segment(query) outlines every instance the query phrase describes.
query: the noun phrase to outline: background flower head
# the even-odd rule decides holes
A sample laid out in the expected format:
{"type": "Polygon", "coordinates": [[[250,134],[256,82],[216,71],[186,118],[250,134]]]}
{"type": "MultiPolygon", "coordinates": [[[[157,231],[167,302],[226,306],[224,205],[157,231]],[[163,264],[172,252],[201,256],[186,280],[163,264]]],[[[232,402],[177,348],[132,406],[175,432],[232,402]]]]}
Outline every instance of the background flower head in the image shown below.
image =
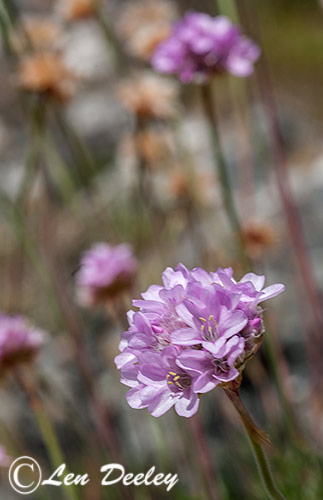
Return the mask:
{"type": "Polygon", "coordinates": [[[11,458],[7,453],[5,448],[3,447],[5,446],[0,445],[0,467],[9,467],[10,464],[12,459],[11,458]]]}
{"type": "Polygon", "coordinates": [[[118,27],[118,32],[124,41],[129,52],[135,56],[144,60],[149,61],[157,45],[168,37],[171,33],[172,24],[176,17],[176,9],[172,2],[165,0],[139,0],[125,5],[120,20],[118,27]]]}
{"type": "Polygon", "coordinates": [[[12,37],[13,38],[12,42],[15,49],[19,53],[31,48],[34,50],[38,50],[51,49],[59,45],[63,37],[62,28],[59,23],[49,17],[39,16],[27,16],[21,20],[19,27],[14,33],[12,37]]]}
{"type": "Polygon", "coordinates": [[[92,247],[89,251],[85,252],[81,261],[81,266],[76,278],[77,288],[77,296],[79,301],[82,305],[90,307],[104,303],[116,297],[120,293],[131,287],[136,273],[137,266],[137,262],[130,247],[125,244],[115,246],[111,246],[105,243],[98,243],[92,247]]]}
{"type": "Polygon", "coordinates": [[[45,94],[55,99],[64,101],[68,99],[73,95],[77,78],[75,74],[69,69],[65,63],[62,55],[60,52],[44,50],[33,54],[27,55],[21,59],[18,68],[18,84],[22,89],[27,91],[41,94],[45,94]]]}
{"type": "Polygon", "coordinates": [[[68,21],[76,21],[85,19],[91,17],[95,12],[99,0],[62,0],[59,5],[59,9],[63,17],[68,21]]]}
{"type": "Polygon", "coordinates": [[[238,77],[247,77],[253,72],[253,66],[260,54],[258,46],[241,34],[239,28],[224,16],[211,17],[207,14],[194,12],[190,12],[174,26],[171,36],[158,45],[152,59],[152,65],[158,72],[177,75],[183,83],[189,83],[193,81],[205,81],[210,75],[226,71],[238,77]]]}
{"type": "Polygon", "coordinates": [[[7,371],[14,368],[21,363],[25,363],[32,362],[38,353],[40,349],[44,344],[46,340],[46,333],[32,326],[27,319],[20,316],[14,316],[0,315],[0,374],[3,374],[7,371]]]}
{"type": "Polygon", "coordinates": [[[118,97],[125,108],[136,115],[139,119],[150,119],[154,118],[165,119],[173,115],[177,104],[178,90],[176,84],[149,71],[145,71],[137,74],[133,77],[121,83],[117,90],[118,97]]]}

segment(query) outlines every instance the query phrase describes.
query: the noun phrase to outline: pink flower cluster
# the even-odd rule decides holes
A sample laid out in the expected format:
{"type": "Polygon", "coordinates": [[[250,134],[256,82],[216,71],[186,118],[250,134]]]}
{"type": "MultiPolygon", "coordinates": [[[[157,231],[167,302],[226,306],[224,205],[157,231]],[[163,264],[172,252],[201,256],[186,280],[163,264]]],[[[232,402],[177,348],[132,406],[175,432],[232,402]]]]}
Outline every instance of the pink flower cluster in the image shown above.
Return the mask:
{"type": "Polygon", "coordinates": [[[176,24],[170,37],[158,45],[152,59],[152,65],[154,69],[162,73],[177,75],[183,83],[189,83],[193,81],[205,81],[211,74],[227,72],[239,77],[248,77],[253,71],[253,66],[260,54],[260,50],[258,46],[246,37],[241,34],[239,27],[234,24],[225,16],[212,17],[207,14],[195,12],[188,12],[183,19],[176,24]]]}
{"type": "Polygon", "coordinates": [[[131,247],[126,244],[122,244],[115,246],[111,246],[106,243],[98,243],[89,250],[85,252],[81,261],[81,266],[76,278],[78,300],[80,304],[89,307],[102,304],[113,298],[131,286],[135,276],[137,268],[137,262],[133,254],[131,247]]]}
{"type": "Polygon", "coordinates": [[[9,467],[10,464],[12,460],[12,458],[8,455],[4,446],[0,445],[0,467],[9,467]]]}
{"type": "Polygon", "coordinates": [[[281,293],[285,285],[277,284],[264,288],[265,277],[250,273],[246,274],[238,283],[233,277],[232,268],[222,269],[209,273],[199,267],[189,271],[183,264],[179,264],[175,269],[167,268],[162,275],[163,286],[153,285],[142,295],[142,300],[134,300],[132,304],[140,310],[128,312],[129,329],[123,333],[120,348],[121,353],[115,359],[117,368],[121,370],[121,382],[130,387],[126,397],[130,406],[137,409],[147,408],[153,416],[159,417],[174,406],[177,413],[188,418],[197,412],[199,404],[199,395],[210,391],[217,386],[235,380],[240,374],[246,362],[256,351],[260,345],[264,331],[260,303],[281,293]]]}
{"type": "Polygon", "coordinates": [[[32,326],[27,319],[20,316],[14,316],[0,315],[0,375],[1,375],[8,370],[23,362],[32,362],[39,350],[45,342],[46,338],[46,333],[32,326]]]}

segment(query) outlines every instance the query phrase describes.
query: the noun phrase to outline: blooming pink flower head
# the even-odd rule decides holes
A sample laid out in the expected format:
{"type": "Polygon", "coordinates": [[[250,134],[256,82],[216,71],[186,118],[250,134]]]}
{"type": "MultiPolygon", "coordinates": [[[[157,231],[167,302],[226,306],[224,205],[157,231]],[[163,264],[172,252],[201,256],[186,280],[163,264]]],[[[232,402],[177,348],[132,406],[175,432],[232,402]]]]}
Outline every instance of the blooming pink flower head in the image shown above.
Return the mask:
{"type": "Polygon", "coordinates": [[[171,36],[158,45],[152,58],[152,65],[158,72],[177,75],[183,83],[189,83],[193,81],[204,81],[211,75],[215,73],[221,73],[226,71],[238,77],[248,77],[253,71],[253,66],[260,54],[260,50],[257,45],[241,34],[239,27],[235,25],[225,16],[212,17],[207,14],[194,12],[188,12],[183,19],[174,26],[171,36]]]}
{"type": "Polygon", "coordinates": [[[121,382],[130,387],[127,397],[129,405],[134,408],[147,408],[153,416],[160,416],[174,406],[177,413],[188,418],[198,411],[199,395],[208,392],[219,385],[228,384],[239,377],[247,361],[257,350],[261,342],[264,331],[260,303],[265,300],[281,293],[284,289],[283,285],[277,284],[264,288],[265,277],[249,273],[238,282],[233,277],[232,269],[219,269],[215,272],[209,273],[199,267],[189,271],[183,264],[179,264],[175,269],[167,268],[162,277],[163,285],[152,285],[142,295],[142,299],[133,301],[133,305],[140,310],[128,312],[129,329],[123,333],[120,345],[120,353],[115,360],[117,368],[121,370],[121,382]]]}
{"type": "Polygon", "coordinates": [[[81,304],[88,307],[92,307],[106,302],[110,299],[115,298],[119,293],[124,291],[132,285],[136,272],[137,266],[137,262],[130,247],[126,244],[122,244],[117,246],[111,246],[105,243],[98,243],[83,255],[81,262],[81,266],[76,278],[78,299],[81,304]]]}
{"type": "Polygon", "coordinates": [[[12,316],[0,315],[0,375],[3,375],[6,371],[14,368],[21,363],[28,362],[32,362],[45,342],[46,338],[46,333],[32,326],[27,319],[20,316],[12,316]]]}
{"type": "Polygon", "coordinates": [[[4,447],[5,446],[0,445],[0,467],[9,467],[11,461],[11,457],[7,455],[7,453],[4,447]]]}

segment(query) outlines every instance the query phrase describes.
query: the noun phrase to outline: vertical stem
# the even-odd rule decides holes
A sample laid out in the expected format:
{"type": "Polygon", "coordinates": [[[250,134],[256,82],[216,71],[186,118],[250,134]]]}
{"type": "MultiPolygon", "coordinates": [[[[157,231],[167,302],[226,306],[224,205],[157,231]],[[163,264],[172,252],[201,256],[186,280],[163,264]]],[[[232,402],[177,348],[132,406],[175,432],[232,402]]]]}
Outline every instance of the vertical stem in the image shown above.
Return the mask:
{"type": "Polygon", "coordinates": [[[126,54],[122,49],[113,29],[110,25],[109,21],[106,20],[105,15],[101,6],[98,5],[94,7],[95,9],[95,16],[102,31],[109,53],[112,51],[114,62],[119,73],[127,73],[129,66],[129,62],[128,58],[126,54]]]}
{"type": "MultiPolygon", "coordinates": [[[[194,196],[186,196],[185,205],[185,210],[187,218],[187,224],[191,234],[192,247],[197,259],[203,263],[208,263],[208,243],[204,233],[203,224],[198,204],[194,196]]],[[[195,184],[196,173],[194,167],[194,163],[190,154],[185,147],[179,135],[179,122],[176,120],[172,120],[172,138],[169,142],[169,148],[172,152],[172,156],[175,163],[185,165],[186,175],[192,184],[195,184]]]]}
{"type": "Polygon", "coordinates": [[[245,79],[239,79],[229,76],[229,85],[235,120],[237,140],[241,139],[241,144],[237,156],[237,162],[238,192],[240,192],[240,205],[244,214],[250,215],[254,215],[256,207],[255,206],[254,193],[256,189],[253,167],[252,145],[248,103],[248,97],[245,79]]]}
{"type": "Polygon", "coordinates": [[[68,295],[66,283],[63,281],[60,270],[60,266],[54,260],[48,247],[46,253],[48,271],[52,281],[66,327],[73,339],[77,361],[87,389],[91,403],[94,416],[94,420],[99,439],[107,448],[115,460],[120,462],[121,459],[115,431],[112,425],[112,418],[105,404],[98,398],[95,384],[95,380],[91,361],[89,358],[84,342],[81,325],[73,304],[68,295]]]}
{"type": "Polygon", "coordinates": [[[284,386],[281,382],[283,372],[282,367],[281,359],[283,356],[282,351],[268,331],[268,319],[266,322],[266,332],[264,339],[265,349],[270,368],[270,370],[274,380],[274,385],[276,388],[278,399],[281,407],[285,425],[286,434],[293,438],[297,437],[297,425],[290,398],[284,386]]]}
{"type": "MultiPolygon", "coordinates": [[[[82,325],[72,300],[70,299],[67,284],[61,272],[61,266],[53,252],[51,243],[52,239],[55,235],[55,218],[50,210],[46,224],[47,233],[44,235],[45,241],[45,255],[48,273],[51,278],[58,302],[66,327],[72,338],[74,344],[76,360],[84,382],[86,387],[93,414],[93,421],[97,436],[98,442],[103,444],[110,454],[114,461],[121,464],[125,462],[121,452],[121,449],[111,413],[107,405],[98,394],[92,361],[89,355],[84,341],[82,325]]],[[[128,500],[133,500],[134,496],[133,489],[129,487],[122,489],[122,497],[128,500]]]]}
{"type": "Polygon", "coordinates": [[[139,194],[146,205],[150,208],[152,204],[152,188],[150,180],[150,176],[149,167],[146,160],[140,150],[138,143],[139,138],[141,133],[145,133],[146,127],[144,120],[137,116],[136,121],[135,129],[133,133],[133,139],[135,147],[137,159],[138,184],[138,188],[139,194]]]}
{"type": "Polygon", "coordinates": [[[251,436],[248,434],[249,441],[253,452],[262,481],[266,491],[270,498],[277,500],[286,500],[285,498],[278,489],[274,481],[268,460],[265,454],[263,449],[257,442],[253,440],[251,436]]]}
{"type": "Polygon", "coordinates": [[[223,201],[234,235],[236,242],[237,251],[245,269],[249,269],[249,263],[246,255],[240,223],[237,211],[235,204],[230,182],[228,169],[220,144],[217,127],[217,122],[215,108],[215,100],[212,92],[212,88],[210,84],[201,86],[201,93],[203,108],[210,128],[214,157],[222,189],[223,201]]]}
{"type": "Polygon", "coordinates": [[[211,0],[210,5],[210,12],[215,15],[217,15],[219,12],[219,4],[218,0],[211,0]]]}
{"type": "Polygon", "coordinates": [[[12,43],[10,38],[11,24],[10,20],[6,14],[6,12],[3,12],[1,8],[0,11],[0,27],[1,37],[4,49],[5,52],[10,60],[14,58],[14,53],[12,47],[12,43]]]}
{"type": "Polygon", "coordinates": [[[287,500],[278,489],[275,483],[270,466],[261,444],[260,444],[265,434],[261,430],[257,428],[247,410],[244,406],[241,400],[237,389],[223,389],[226,395],[233,405],[238,414],[247,434],[249,441],[257,466],[263,485],[269,497],[273,500],[287,500]]]}
{"type": "Polygon", "coordinates": [[[198,414],[190,418],[188,422],[193,435],[194,440],[196,444],[197,450],[199,457],[199,462],[201,466],[205,482],[207,493],[209,500],[220,500],[220,495],[218,486],[217,481],[217,476],[206,438],[204,428],[200,418],[198,414]]]}
{"type": "Polygon", "coordinates": [[[42,143],[44,135],[44,128],[46,109],[46,103],[37,100],[31,107],[29,113],[28,120],[31,124],[31,128],[29,136],[27,156],[26,157],[24,176],[17,196],[17,203],[21,206],[23,206],[25,200],[36,176],[40,163],[40,156],[42,148],[42,143]]]}
{"type": "MultiPolygon", "coordinates": [[[[49,456],[52,466],[56,469],[60,466],[65,463],[65,461],[62,450],[51,423],[45,413],[42,402],[39,396],[32,377],[26,371],[22,372],[17,370],[15,375],[18,383],[25,393],[27,397],[30,407],[35,416],[49,456]]],[[[72,500],[78,500],[78,496],[74,485],[70,486],[64,485],[66,497],[72,500]]],[[[68,474],[67,468],[66,473],[68,474]]]]}
{"type": "Polygon", "coordinates": [[[149,164],[143,153],[141,151],[138,142],[141,133],[145,133],[148,129],[146,120],[137,115],[136,117],[135,128],[133,132],[133,139],[136,152],[138,184],[138,193],[143,204],[143,208],[146,209],[149,218],[156,217],[163,217],[162,211],[157,203],[155,202],[154,197],[152,181],[152,177],[149,164]]]}
{"type": "MultiPolygon", "coordinates": [[[[322,296],[319,288],[310,254],[308,249],[300,212],[294,197],[289,178],[287,161],[283,138],[279,120],[270,66],[264,50],[262,56],[256,67],[256,73],[260,95],[268,124],[274,160],[273,164],[276,176],[278,188],[296,258],[296,271],[301,277],[308,300],[308,304],[312,313],[312,322],[305,338],[307,353],[309,361],[312,400],[316,402],[318,395],[323,394],[322,387],[322,364],[319,354],[322,343],[321,333],[323,324],[322,305],[322,296]]],[[[257,5],[250,9],[248,3],[243,0],[235,3],[239,8],[241,16],[246,19],[249,29],[260,43],[262,36],[257,5]]]]}
{"type": "Polygon", "coordinates": [[[3,4],[12,25],[13,26],[15,25],[20,16],[20,13],[18,8],[13,0],[3,0],[3,4]]]}
{"type": "MultiPolygon", "coordinates": [[[[278,188],[286,216],[288,227],[298,263],[298,268],[303,280],[316,326],[313,337],[319,337],[322,325],[322,302],[316,281],[312,264],[308,252],[299,210],[295,202],[288,176],[288,171],[283,139],[280,127],[270,71],[265,52],[263,52],[261,59],[256,67],[256,74],[261,97],[269,128],[271,142],[274,158],[274,165],[277,181],[278,188]]],[[[261,34],[256,6],[253,10],[252,27],[255,32],[257,38],[261,41],[261,34]]],[[[240,8],[247,11],[247,3],[239,2],[240,8]]]]}
{"type": "MultiPolygon", "coordinates": [[[[286,430],[290,435],[295,430],[296,424],[289,396],[281,382],[283,378],[282,370],[280,361],[282,354],[272,338],[268,333],[265,338],[265,342],[266,354],[268,359],[276,390],[285,421],[286,421],[286,430]]],[[[238,4],[237,0],[219,0],[219,9],[220,13],[229,15],[235,22],[239,22],[239,12],[238,5],[241,7],[243,0],[238,4]]],[[[241,107],[241,112],[247,117],[246,101],[247,99],[247,87],[243,88],[240,85],[241,95],[239,98],[239,107],[241,107]]],[[[268,331],[268,322],[265,320],[266,331],[268,331]]],[[[249,163],[248,167],[252,170],[252,166],[249,163]]],[[[252,172],[251,170],[250,175],[250,181],[252,178],[252,172]]],[[[258,65],[256,65],[256,73],[258,70],[258,65]]]]}
{"type": "Polygon", "coordinates": [[[74,129],[64,115],[64,113],[59,110],[57,110],[55,118],[62,135],[65,139],[77,165],[79,168],[79,173],[82,180],[86,183],[96,172],[96,167],[91,153],[86,143],[76,130],[74,129]]]}
{"type": "Polygon", "coordinates": [[[220,13],[229,17],[234,22],[238,22],[239,18],[238,12],[234,0],[217,0],[218,7],[219,13],[220,13]]]}

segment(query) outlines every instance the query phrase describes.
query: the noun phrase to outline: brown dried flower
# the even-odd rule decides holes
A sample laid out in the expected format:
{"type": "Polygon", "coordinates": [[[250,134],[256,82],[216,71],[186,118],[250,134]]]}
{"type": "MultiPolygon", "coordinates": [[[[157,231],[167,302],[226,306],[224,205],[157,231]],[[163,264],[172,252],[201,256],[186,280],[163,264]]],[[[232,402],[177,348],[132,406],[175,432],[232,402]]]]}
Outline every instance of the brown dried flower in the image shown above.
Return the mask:
{"type": "Polygon", "coordinates": [[[176,9],[169,1],[161,0],[144,0],[134,2],[125,8],[119,24],[118,31],[120,35],[124,40],[130,53],[137,57],[149,61],[157,45],[168,37],[170,33],[172,24],[176,17],[176,9]]]}
{"type": "Polygon", "coordinates": [[[246,224],[243,229],[243,236],[245,243],[247,252],[250,257],[256,259],[261,257],[270,247],[274,246],[276,239],[276,235],[274,230],[272,226],[265,221],[251,221],[246,224]]]}
{"type": "Polygon", "coordinates": [[[168,173],[167,193],[179,201],[185,200],[201,206],[209,206],[213,204],[215,199],[214,180],[209,172],[193,170],[189,171],[181,165],[174,165],[172,171],[168,173]]]}
{"type": "Polygon", "coordinates": [[[61,0],[60,4],[59,9],[63,18],[69,21],[73,21],[82,20],[90,17],[94,14],[98,0],[61,0]]]}
{"type": "Polygon", "coordinates": [[[135,138],[137,150],[140,155],[145,161],[149,166],[150,168],[154,168],[158,162],[162,161],[166,156],[167,158],[168,148],[164,137],[159,133],[155,130],[151,128],[147,128],[142,130],[137,133],[135,138]]]}
{"type": "Polygon", "coordinates": [[[147,71],[139,74],[132,78],[121,83],[117,89],[117,93],[124,107],[136,115],[140,119],[147,119],[154,118],[165,119],[173,114],[176,108],[178,92],[176,83],[147,71]]]}
{"type": "Polygon", "coordinates": [[[24,90],[43,94],[47,94],[51,97],[61,100],[65,100],[71,97],[75,88],[76,76],[69,70],[64,62],[62,55],[58,52],[47,51],[43,51],[38,53],[25,56],[21,61],[18,70],[18,83],[24,90]]]}
{"type": "Polygon", "coordinates": [[[47,49],[57,45],[61,38],[62,32],[58,23],[49,18],[37,16],[30,16],[23,19],[19,28],[13,35],[12,43],[17,52],[21,52],[29,47],[39,50],[47,49]]]}
{"type": "Polygon", "coordinates": [[[177,198],[190,197],[191,188],[190,181],[184,171],[177,168],[170,177],[169,182],[170,180],[169,186],[171,193],[177,198]]]}

